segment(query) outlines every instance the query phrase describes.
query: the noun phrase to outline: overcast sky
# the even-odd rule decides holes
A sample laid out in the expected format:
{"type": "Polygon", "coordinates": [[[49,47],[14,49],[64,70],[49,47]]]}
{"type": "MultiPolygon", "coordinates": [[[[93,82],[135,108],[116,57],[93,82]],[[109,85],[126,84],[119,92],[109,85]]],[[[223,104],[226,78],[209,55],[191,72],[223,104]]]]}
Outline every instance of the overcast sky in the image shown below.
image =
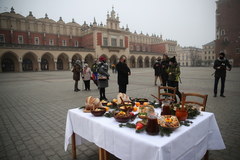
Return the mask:
{"type": "Polygon", "coordinates": [[[95,16],[97,23],[106,23],[106,19],[107,11],[111,11],[113,5],[115,11],[119,14],[120,22],[120,27],[128,25],[131,32],[141,33],[141,30],[144,34],[148,33],[150,35],[155,34],[163,36],[163,39],[170,39],[175,40],[182,46],[192,46],[201,48],[205,44],[215,39],[215,20],[216,0],[63,0],[0,0],[0,12],[9,12],[11,7],[14,6],[15,12],[27,17],[30,10],[36,18],[43,18],[47,12],[49,18],[50,18],[58,22],[60,15],[66,23],[72,21],[73,17],[81,26],[85,20],[89,24],[93,22],[95,16]]]}

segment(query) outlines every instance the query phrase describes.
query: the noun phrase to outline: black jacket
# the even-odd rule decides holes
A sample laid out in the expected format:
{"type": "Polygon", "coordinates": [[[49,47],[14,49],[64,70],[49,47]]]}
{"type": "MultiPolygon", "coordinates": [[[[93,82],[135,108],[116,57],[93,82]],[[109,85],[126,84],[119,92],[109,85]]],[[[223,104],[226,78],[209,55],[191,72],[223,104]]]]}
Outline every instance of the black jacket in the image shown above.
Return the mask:
{"type": "Polygon", "coordinates": [[[162,67],[162,75],[161,73],[162,79],[167,80],[168,79],[168,75],[167,70],[169,66],[169,61],[167,58],[165,61],[164,59],[161,63],[162,67]]]}
{"type": "Polygon", "coordinates": [[[129,73],[131,73],[130,69],[129,68],[126,63],[119,62],[116,66],[116,69],[118,73],[118,84],[120,85],[124,85],[128,84],[128,79],[129,73]]]}
{"type": "Polygon", "coordinates": [[[155,71],[155,76],[161,76],[162,68],[162,66],[160,62],[156,62],[153,66],[153,67],[155,71]]]}
{"type": "Polygon", "coordinates": [[[231,70],[232,67],[228,60],[226,58],[222,59],[219,59],[219,58],[215,60],[213,68],[215,69],[215,77],[227,76],[226,75],[226,71],[227,67],[231,70]]]}

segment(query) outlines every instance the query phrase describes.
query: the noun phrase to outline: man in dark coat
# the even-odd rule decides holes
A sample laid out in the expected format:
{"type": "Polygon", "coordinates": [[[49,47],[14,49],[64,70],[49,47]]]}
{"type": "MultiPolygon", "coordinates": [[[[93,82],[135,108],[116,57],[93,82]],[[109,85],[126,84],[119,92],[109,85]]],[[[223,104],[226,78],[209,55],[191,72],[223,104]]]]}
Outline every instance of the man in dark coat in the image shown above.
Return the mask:
{"type": "Polygon", "coordinates": [[[76,60],[76,61],[73,68],[72,73],[73,71],[73,80],[75,81],[74,88],[75,93],[76,92],[80,91],[80,89],[78,87],[78,82],[80,79],[80,75],[82,71],[81,62],[80,60],[76,60]]]}
{"type": "Polygon", "coordinates": [[[161,58],[159,57],[153,66],[154,72],[155,70],[155,86],[157,86],[157,79],[159,78],[160,83],[162,86],[162,80],[161,75],[162,71],[161,58]]]}
{"type": "Polygon", "coordinates": [[[167,71],[169,64],[169,57],[165,54],[163,54],[163,58],[161,63],[162,69],[161,75],[162,81],[163,86],[166,86],[167,85],[168,75],[167,71]]]}
{"type": "Polygon", "coordinates": [[[220,52],[219,54],[219,58],[215,60],[213,68],[215,69],[215,75],[214,92],[214,97],[218,96],[217,95],[217,91],[219,79],[221,78],[221,88],[220,95],[221,97],[225,97],[224,94],[225,83],[226,75],[226,70],[230,71],[232,67],[229,62],[228,59],[225,58],[225,54],[224,52],[220,52]]]}
{"type": "Polygon", "coordinates": [[[119,91],[120,93],[124,93],[126,94],[127,87],[128,81],[128,76],[131,75],[131,72],[129,68],[126,63],[126,57],[122,57],[119,62],[116,66],[116,69],[118,73],[118,79],[119,91]]]}

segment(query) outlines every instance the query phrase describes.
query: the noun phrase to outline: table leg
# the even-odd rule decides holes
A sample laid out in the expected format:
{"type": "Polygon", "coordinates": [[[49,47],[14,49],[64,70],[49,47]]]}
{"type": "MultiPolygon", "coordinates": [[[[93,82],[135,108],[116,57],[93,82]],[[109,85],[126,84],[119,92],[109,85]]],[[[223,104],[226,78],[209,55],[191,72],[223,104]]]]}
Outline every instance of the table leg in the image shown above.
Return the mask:
{"type": "Polygon", "coordinates": [[[75,133],[73,133],[72,136],[72,158],[75,159],[76,159],[76,146],[75,133]]]}
{"type": "Polygon", "coordinates": [[[204,160],[208,160],[209,155],[209,151],[207,150],[204,156],[204,160]]]}
{"type": "Polygon", "coordinates": [[[108,152],[105,150],[99,147],[99,160],[109,160],[109,152],[108,152]]]}

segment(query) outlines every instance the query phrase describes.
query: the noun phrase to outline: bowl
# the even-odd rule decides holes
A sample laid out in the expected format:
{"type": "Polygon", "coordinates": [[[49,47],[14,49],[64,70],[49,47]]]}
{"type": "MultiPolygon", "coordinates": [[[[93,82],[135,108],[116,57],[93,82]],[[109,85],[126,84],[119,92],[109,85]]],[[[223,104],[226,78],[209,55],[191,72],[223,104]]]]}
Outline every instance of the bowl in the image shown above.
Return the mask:
{"type": "Polygon", "coordinates": [[[91,110],[91,113],[95,116],[103,116],[106,111],[106,108],[96,108],[95,110],[91,110]]]}
{"type": "Polygon", "coordinates": [[[122,105],[122,106],[119,107],[119,110],[126,112],[128,112],[126,111],[132,112],[133,108],[131,105],[127,106],[122,105]]]}
{"type": "MultiPolygon", "coordinates": [[[[119,112],[115,113],[114,117],[116,121],[122,123],[126,123],[131,119],[131,115],[126,113],[125,115],[119,115],[119,112]]],[[[119,111],[122,112],[124,111],[119,111]]]]}
{"type": "Polygon", "coordinates": [[[168,115],[162,115],[158,120],[159,125],[164,128],[173,129],[179,128],[180,126],[180,124],[177,117],[176,116],[168,115]]]}

